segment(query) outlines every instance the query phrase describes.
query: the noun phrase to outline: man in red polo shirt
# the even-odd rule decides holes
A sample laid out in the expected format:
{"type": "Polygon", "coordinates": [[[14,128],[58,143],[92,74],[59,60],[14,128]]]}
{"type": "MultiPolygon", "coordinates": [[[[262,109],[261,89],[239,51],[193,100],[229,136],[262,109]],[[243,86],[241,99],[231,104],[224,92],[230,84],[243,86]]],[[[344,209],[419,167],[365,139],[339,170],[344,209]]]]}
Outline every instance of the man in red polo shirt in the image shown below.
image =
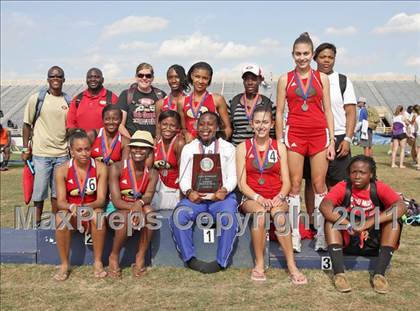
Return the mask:
{"type": "Polygon", "coordinates": [[[72,101],[67,116],[67,129],[81,128],[88,132],[99,129],[103,127],[102,116],[102,109],[108,104],[115,104],[118,100],[118,96],[103,87],[104,78],[101,70],[97,68],[92,68],[87,71],[86,81],[88,88],[81,93],[75,96],[72,101]]]}

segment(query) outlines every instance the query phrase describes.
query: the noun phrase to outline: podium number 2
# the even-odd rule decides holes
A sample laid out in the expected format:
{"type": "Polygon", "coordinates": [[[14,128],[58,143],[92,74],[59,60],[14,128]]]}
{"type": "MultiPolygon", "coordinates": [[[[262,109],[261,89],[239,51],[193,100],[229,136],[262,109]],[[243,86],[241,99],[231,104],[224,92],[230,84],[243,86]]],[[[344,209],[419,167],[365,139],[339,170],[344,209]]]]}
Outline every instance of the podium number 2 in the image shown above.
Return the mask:
{"type": "Polygon", "coordinates": [[[324,270],[331,270],[332,268],[331,258],[328,256],[325,256],[321,257],[321,269],[324,270]]]}
{"type": "Polygon", "coordinates": [[[203,232],[204,243],[214,243],[215,236],[214,231],[214,229],[204,229],[203,232]]]}

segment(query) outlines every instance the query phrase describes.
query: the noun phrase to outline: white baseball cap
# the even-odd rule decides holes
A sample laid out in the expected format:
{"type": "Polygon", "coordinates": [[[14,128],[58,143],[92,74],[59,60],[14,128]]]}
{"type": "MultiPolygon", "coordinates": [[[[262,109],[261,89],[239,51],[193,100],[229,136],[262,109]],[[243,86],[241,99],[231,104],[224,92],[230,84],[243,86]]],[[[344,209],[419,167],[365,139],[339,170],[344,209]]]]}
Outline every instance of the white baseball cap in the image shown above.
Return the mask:
{"type": "Polygon", "coordinates": [[[257,76],[259,76],[263,77],[263,73],[261,67],[259,65],[253,64],[248,64],[242,68],[242,78],[245,73],[250,72],[257,76]]]}

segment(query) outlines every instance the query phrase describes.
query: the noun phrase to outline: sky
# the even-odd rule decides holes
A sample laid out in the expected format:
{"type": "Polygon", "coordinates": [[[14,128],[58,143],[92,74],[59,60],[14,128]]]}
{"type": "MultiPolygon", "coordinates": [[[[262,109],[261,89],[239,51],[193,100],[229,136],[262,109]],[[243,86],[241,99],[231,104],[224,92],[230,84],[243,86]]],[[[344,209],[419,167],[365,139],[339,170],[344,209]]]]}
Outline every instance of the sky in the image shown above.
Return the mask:
{"type": "Polygon", "coordinates": [[[400,74],[420,76],[420,1],[403,2],[399,1],[346,2],[296,1],[232,1],[202,2],[184,1],[123,2],[109,1],[91,2],[51,1],[45,2],[5,1],[1,0],[1,79],[44,79],[49,66],[58,65],[64,69],[67,79],[84,79],[88,68],[95,67],[102,69],[106,80],[131,79],[139,62],[148,62],[154,66],[156,77],[164,79],[168,67],[176,63],[184,66],[187,70],[195,61],[205,61],[211,64],[218,79],[240,79],[240,70],[247,63],[261,64],[266,77],[276,76],[295,67],[291,54],[293,42],[301,33],[307,31],[316,45],[325,42],[334,43],[338,49],[335,71],[351,74],[371,75],[376,74],[400,74]]]}

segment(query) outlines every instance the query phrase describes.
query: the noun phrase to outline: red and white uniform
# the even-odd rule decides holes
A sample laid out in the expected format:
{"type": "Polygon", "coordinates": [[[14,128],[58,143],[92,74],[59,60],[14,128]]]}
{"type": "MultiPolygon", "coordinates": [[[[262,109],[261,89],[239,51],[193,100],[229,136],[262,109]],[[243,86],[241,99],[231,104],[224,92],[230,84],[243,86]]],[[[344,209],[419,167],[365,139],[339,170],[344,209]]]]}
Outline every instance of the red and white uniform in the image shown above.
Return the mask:
{"type": "MultiPolygon", "coordinates": [[[[193,94],[191,94],[185,97],[184,102],[183,113],[184,111],[185,124],[187,131],[195,138],[197,137],[198,133],[196,128],[194,127],[200,115],[201,114],[207,111],[213,112],[217,112],[215,103],[213,97],[212,93],[208,92],[207,96],[202,105],[196,119],[191,109],[190,101],[193,94]]],[[[194,102],[193,104],[197,107],[199,106],[200,102],[194,102]]]]}
{"type": "MultiPolygon", "coordinates": [[[[312,156],[328,147],[329,143],[328,127],[323,107],[323,86],[321,81],[320,72],[311,69],[312,79],[308,97],[306,100],[307,110],[303,111],[304,100],[302,96],[296,95],[299,90],[298,82],[295,78],[295,70],[288,72],[288,77],[286,91],[286,98],[288,106],[288,116],[286,126],[285,139],[285,143],[288,148],[305,156],[312,156]]],[[[302,79],[302,84],[307,84],[307,79],[302,79]]]]}
{"type": "MultiPolygon", "coordinates": [[[[121,197],[122,200],[129,202],[134,202],[135,200],[133,193],[133,186],[132,186],[129,172],[128,167],[129,164],[127,158],[123,163],[123,170],[122,170],[119,182],[121,197]]],[[[146,166],[142,176],[142,178],[137,179],[137,187],[142,187],[138,190],[143,194],[145,193],[149,182],[150,173],[146,166]],[[143,185],[141,184],[143,180],[143,185]]],[[[135,172],[132,173],[135,174],[135,172]]]]}
{"type": "Polygon", "coordinates": [[[162,112],[170,110],[175,111],[177,111],[177,102],[178,98],[173,98],[171,94],[169,94],[165,97],[164,97],[162,106],[161,111],[162,112]]]}
{"type": "MultiPolygon", "coordinates": [[[[86,183],[85,193],[83,201],[79,191],[77,177],[74,172],[74,160],[70,158],[69,165],[67,174],[66,185],[66,196],[68,203],[73,204],[78,204],[89,203],[95,201],[97,197],[97,184],[98,184],[95,160],[92,157],[90,160],[91,162],[89,171],[87,175],[88,179],[86,183]]],[[[79,184],[80,187],[83,187],[83,184],[79,184]]],[[[80,178],[78,182],[80,183],[80,178]]]]}
{"type": "MultiPolygon", "coordinates": [[[[102,144],[103,132],[106,130],[103,128],[101,128],[92,146],[91,157],[98,160],[103,161],[104,157],[104,152],[102,144]]],[[[122,156],[122,137],[120,133],[119,132],[115,135],[117,135],[117,140],[115,146],[112,150],[110,158],[109,165],[113,163],[114,162],[120,161],[122,156]]],[[[109,146],[110,148],[113,146],[109,146]]]]}
{"type": "MultiPolygon", "coordinates": [[[[258,162],[254,155],[253,146],[253,139],[246,139],[246,182],[251,189],[265,198],[270,199],[274,198],[280,191],[282,186],[280,157],[276,140],[271,140],[269,148],[267,166],[261,175],[258,166],[258,162]],[[264,180],[264,184],[260,185],[257,181],[262,177],[264,180]]],[[[264,151],[259,151],[261,157],[263,157],[264,151]]]]}
{"type": "MultiPolygon", "coordinates": [[[[169,168],[166,168],[163,166],[165,161],[163,151],[162,153],[162,148],[164,148],[162,139],[159,139],[154,149],[154,163],[155,167],[159,170],[160,179],[166,186],[175,189],[179,189],[178,179],[179,175],[179,171],[178,162],[173,147],[166,151],[168,152],[166,161],[169,168]],[[162,175],[164,170],[166,170],[167,174],[166,176],[162,175]]],[[[174,144],[178,136],[177,134],[173,139],[174,144]]]]}

